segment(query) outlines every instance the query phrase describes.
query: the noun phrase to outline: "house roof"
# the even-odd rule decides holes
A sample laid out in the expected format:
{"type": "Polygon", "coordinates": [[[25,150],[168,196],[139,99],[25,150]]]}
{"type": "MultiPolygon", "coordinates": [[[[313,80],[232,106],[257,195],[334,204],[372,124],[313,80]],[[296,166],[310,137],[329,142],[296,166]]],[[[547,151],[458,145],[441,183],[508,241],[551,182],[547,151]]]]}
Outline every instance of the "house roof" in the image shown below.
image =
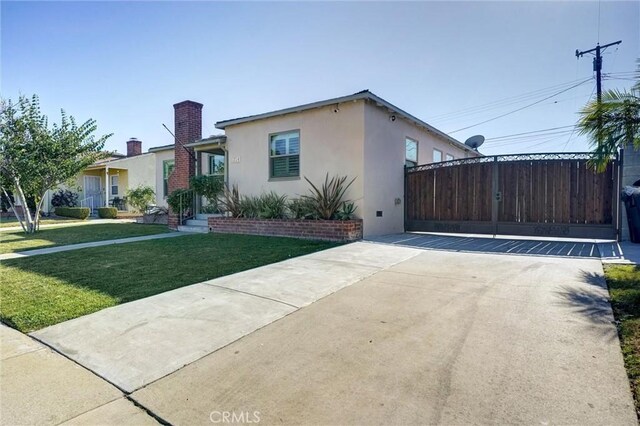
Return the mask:
{"type": "Polygon", "coordinates": [[[166,145],[154,147],[149,148],[148,151],[149,153],[163,151],[167,150],[174,149],[175,145],[176,144],[169,144],[167,145],[166,145]]]}
{"type": "Polygon", "coordinates": [[[228,126],[264,119],[287,114],[294,113],[341,103],[360,100],[368,100],[374,102],[377,106],[387,108],[395,114],[411,122],[420,127],[424,128],[428,131],[437,135],[461,149],[471,152],[475,152],[470,147],[401,109],[381,98],[368,90],[364,90],[354,94],[301,105],[269,112],[255,115],[220,121],[215,123],[215,127],[219,129],[224,129],[228,126]]]}
{"type": "Polygon", "coordinates": [[[184,145],[187,147],[195,147],[203,145],[208,145],[214,143],[222,144],[226,142],[226,135],[213,135],[184,145]]]}

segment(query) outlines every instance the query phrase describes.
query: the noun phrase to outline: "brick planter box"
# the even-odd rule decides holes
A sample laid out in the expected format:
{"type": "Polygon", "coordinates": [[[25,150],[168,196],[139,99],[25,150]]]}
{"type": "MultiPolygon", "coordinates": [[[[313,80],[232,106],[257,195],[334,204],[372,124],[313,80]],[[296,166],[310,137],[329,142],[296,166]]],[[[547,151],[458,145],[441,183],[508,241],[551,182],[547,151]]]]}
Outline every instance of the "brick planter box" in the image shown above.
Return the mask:
{"type": "Polygon", "coordinates": [[[352,241],[361,239],[363,234],[362,220],[350,220],[346,221],[334,220],[307,220],[285,219],[256,219],[221,217],[208,217],[208,223],[209,231],[216,233],[247,234],[256,235],[292,237],[307,239],[335,241],[352,241]]]}
{"type": "Polygon", "coordinates": [[[172,214],[170,213],[167,218],[167,220],[168,228],[172,230],[177,230],[179,223],[180,223],[178,215],[172,214]]]}

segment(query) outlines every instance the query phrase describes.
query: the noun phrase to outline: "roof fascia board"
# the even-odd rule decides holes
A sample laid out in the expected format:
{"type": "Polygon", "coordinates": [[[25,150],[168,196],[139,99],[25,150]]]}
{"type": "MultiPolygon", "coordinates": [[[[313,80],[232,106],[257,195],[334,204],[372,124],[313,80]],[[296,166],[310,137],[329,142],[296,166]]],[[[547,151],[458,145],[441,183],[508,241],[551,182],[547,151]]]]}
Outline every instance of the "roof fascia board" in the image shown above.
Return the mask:
{"type": "Polygon", "coordinates": [[[234,119],[222,121],[215,123],[215,127],[223,130],[228,126],[259,120],[292,113],[300,112],[311,109],[319,108],[334,104],[343,103],[355,100],[358,100],[367,98],[367,93],[357,93],[352,95],[320,101],[288,108],[260,114],[234,119]]]}
{"type": "Polygon", "coordinates": [[[478,153],[469,147],[461,142],[412,115],[381,98],[369,91],[355,93],[355,94],[297,106],[265,113],[234,119],[222,121],[215,123],[215,127],[223,130],[228,126],[289,114],[336,104],[359,100],[370,100],[375,103],[377,107],[384,107],[408,120],[445,140],[458,148],[468,152],[478,153]]]}

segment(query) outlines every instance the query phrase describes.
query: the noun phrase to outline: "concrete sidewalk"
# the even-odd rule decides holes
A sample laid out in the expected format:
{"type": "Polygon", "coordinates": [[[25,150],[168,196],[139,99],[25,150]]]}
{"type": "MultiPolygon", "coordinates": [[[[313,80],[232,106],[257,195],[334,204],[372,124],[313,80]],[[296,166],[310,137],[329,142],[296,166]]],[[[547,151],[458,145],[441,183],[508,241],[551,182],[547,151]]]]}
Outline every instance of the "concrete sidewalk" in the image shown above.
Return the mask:
{"type": "Polygon", "coordinates": [[[33,335],[127,392],[131,392],[165,376],[317,300],[373,274],[418,254],[419,250],[359,242],[346,245],[178,289],[147,298],[113,307],[37,331],[33,335]]]}
{"type": "Polygon", "coordinates": [[[74,424],[81,425],[102,424],[147,425],[158,424],[152,417],[125,398],[119,390],[89,371],[23,334],[0,323],[0,381],[1,385],[0,400],[0,424],[9,425],[35,424],[40,425],[74,424]]]}
{"type": "Polygon", "coordinates": [[[47,248],[30,250],[12,253],[8,253],[0,255],[0,260],[6,260],[55,253],[109,245],[122,244],[150,240],[166,238],[170,238],[193,234],[182,232],[169,232],[171,233],[166,233],[142,236],[117,239],[91,242],[58,246],[47,248]]]}
{"type": "Polygon", "coordinates": [[[260,419],[260,424],[513,424],[638,425],[599,260],[424,251],[419,255],[385,269],[249,335],[133,393],[131,397],[171,424],[205,425],[225,414],[260,419]]]}

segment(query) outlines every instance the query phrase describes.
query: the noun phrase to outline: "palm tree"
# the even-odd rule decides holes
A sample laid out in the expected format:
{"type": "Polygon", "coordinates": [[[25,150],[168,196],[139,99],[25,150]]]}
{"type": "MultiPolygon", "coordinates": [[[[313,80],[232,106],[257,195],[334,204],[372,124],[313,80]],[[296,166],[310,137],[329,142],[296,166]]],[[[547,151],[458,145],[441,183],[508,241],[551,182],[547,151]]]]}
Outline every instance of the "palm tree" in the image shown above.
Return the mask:
{"type": "Polygon", "coordinates": [[[630,145],[636,149],[640,149],[640,60],[638,60],[638,67],[636,73],[636,82],[630,90],[608,90],[603,92],[601,102],[595,101],[589,102],[580,112],[581,117],[577,125],[580,134],[585,134],[589,135],[593,149],[591,158],[589,162],[590,166],[600,172],[605,170],[609,162],[615,155],[619,147],[630,145]]]}

